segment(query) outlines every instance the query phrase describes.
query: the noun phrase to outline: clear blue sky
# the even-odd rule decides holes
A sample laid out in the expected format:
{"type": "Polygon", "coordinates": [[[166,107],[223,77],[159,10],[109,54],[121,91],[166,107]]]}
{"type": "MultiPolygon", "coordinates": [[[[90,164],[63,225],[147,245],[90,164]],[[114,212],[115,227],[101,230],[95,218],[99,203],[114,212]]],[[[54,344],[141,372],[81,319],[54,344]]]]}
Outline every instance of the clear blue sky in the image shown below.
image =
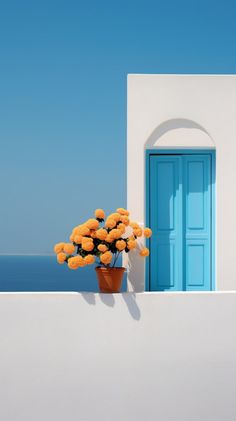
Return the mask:
{"type": "Polygon", "coordinates": [[[54,243],[65,239],[71,228],[85,218],[89,217],[94,208],[102,207],[109,210],[126,204],[126,78],[128,73],[236,73],[236,2],[227,0],[167,0],[73,1],[69,0],[9,1],[1,2],[0,9],[0,190],[0,253],[50,253],[54,243]]]}

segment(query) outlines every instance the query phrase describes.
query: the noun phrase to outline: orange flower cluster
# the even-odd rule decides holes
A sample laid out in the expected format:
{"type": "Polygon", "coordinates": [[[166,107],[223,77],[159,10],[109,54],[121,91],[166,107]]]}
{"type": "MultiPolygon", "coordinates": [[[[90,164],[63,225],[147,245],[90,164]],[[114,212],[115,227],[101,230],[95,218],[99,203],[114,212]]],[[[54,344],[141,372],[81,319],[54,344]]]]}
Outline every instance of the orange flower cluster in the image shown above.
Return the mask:
{"type": "Polygon", "coordinates": [[[70,242],[66,243],[62,242],[55,244],[54,251],[57,255],[57,260],[59,264],[67,263],[70,269],[74,269],[95,263],[96,257],[99,261],[98,264],[110,267],[114,256],[113,266],[114,266],[120,253],[124,251],[127,253],[134,249],[138,249],[140,256],[145,257],[149,255],[149,251],[147,247],[143,247],[139,244],[138,239],[143,236],[147,238],[151,238],[152,232],[150,228],[146,228],[142,229],[136,222],[130,221],[129,211],[123,208],[118,208],[116,212],[112,213],[106,217],[105,213],[103,209],[96,209],[94,213],[95,218],[91,218],[82,224],[74,227],[69,238],[70,242]]]}

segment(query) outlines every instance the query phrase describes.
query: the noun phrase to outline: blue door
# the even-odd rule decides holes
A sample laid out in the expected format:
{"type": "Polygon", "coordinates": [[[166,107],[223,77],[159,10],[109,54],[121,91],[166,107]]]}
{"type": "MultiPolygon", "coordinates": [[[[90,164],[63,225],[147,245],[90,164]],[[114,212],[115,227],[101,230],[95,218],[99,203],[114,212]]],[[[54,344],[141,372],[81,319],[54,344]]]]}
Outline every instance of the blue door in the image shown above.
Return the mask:
{"type": "Polygon", "coordinates": [[[149,245],[151,250],[149,269],[150,290],[167,291],[190,290],[212,290],[212,159],[211,154],[194,154],[158,155],[152,154],[149,158],[149,186],[150,190],[149,201],[149,224],[153,232],[149,245]]]}

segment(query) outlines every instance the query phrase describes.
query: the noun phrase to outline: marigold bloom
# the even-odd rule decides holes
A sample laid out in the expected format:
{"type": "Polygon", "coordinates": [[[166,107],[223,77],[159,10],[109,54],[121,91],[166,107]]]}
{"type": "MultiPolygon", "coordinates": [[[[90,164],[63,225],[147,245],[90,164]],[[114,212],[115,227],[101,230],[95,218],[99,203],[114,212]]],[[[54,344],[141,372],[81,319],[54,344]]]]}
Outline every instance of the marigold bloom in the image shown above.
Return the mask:
{"type": "Polygon", "coordinates": [[[152,230],[149,228],[144,228],[143,233],[146,238],[150,238],[152,234],[152,230]]]}
{"type": "Polygon", "coordinates": [[[61,252],[57,254],[57,261],[59,264],[63,264],[65,261],[67,256],[66,255],[64,252],[61,252]]]}
{"type": "Polygon", "coordinates": [[[77,227],[74,227],[72,231],[72,235],[80,235],[80,226],[75,226],[77,227]]]}
{"type": "Polygon", "coordinates": [[[89,265],[90,264],[96,263],[95,262],[95,257],[93,255],[89,254],[88,255],[84,257],[84,259],[85,263],[89,265]]]}
{"type": "Polygon", "coordinates": [[[105,213],[103,209],[96,209],[95,212],[95,217],[99,219],[103,219],[104,221],[105,217],[105,213]]]}
{"type": "Polygon", "coordinates": [[[64,246],[64,252],[68,254],[73,254],[75,251],[75,246],[71,243],[65,243],[64,246]]]}
{"type": "Polygon", "coordinates": [[[89,229],[93,230],[95,230],[99,227],[99,223],[96,219],[93,218],[89,219],[88,222],[87,220],[85,224],[89,229]]]}
{"type": "Polygon", "coordinates": [[[109,249],[108,248],[105,244],[99,244],[97,248],[98,248],[98,250],[104,253],[105,252],[109,249]]]}
{"type": "Polygon", "coordinates": [[[106,229],[102,228],[101,228],[97,230],[96,233],[96,238],[98,238],[100,240],[105,240],[107,236],[107,232],[106,229]]]}
{"type": "Polygon", "coordinates": [[[116,222],[115,220],[111,218],[107,218],[106,222],[105,223],[105,227],[108,228],[112,229],[113,228],[116,226],[116,222]]]}
{"type": "Polygon", "coordinates": [[[118,208],[117,211],[119,213],[122,215],[130,216],[129,215],[129,211],[123,208],[118,208]]]}
{"type": "Polygon", "coordinates": [[[136,244],[137,244],[135,240],[129,240],[127,244],[128,249],[131,250],[136,248],[136,244]]]}
{"type": "Polygon", "coordinates": [[[126,242],[123,240],[120,240],[116,241],[116,248],[120,251],[124,250],[126,247],[126,242]]]}
{"type": "Polygon", "coordinates": [[[93,242],[93,239],[90,237],[85,237],[87,236],[83,237],[82,238],[82,242],[93,242]]]}
{"type": "Polygon", "coordinates": [[[86,264],[84,257],[83,259],[82,256],[78,255],[76,256],[75,257],[76,261],[78,265],[78,267],[84,267],[86,264]]]}
{"type": "Polygon", "coordinates": [[[79,266],[78,260],[77,257],[79,256],[74,256],[76,257],[72,257],[68,259],[68,266],[69,268],[74,270],[78,268],[79,266]]]}
{"type": "Polygon", "coordinates": [[[142,235],[142,229],[140,228],[136,228],[138,229],[134,229],[133,232],[136,237],[141,237],[142,235]]]}
{"type": "Polygon", "coordinates": [[[90,233],[90,229],[84,224],[83,224],[79,226],[78,229],[77,234],[84,236],[89,235],[90,233]]]}
{"type": "Polygon", "coordinates": [[[64,247],[65,242],[64,244],[64,242],[59,242],[61,243],[57,243],[54,247],[54,252],[57,254],[63,251],[64,247]]]}
{"type": "Polygon", "coordinates": [[[130,225],[133,229],[139,229],[140,228],[139,224],[133,221],[132,222],[131,220],[130,225]]]}
{"type": "Polygon", "coordinates": [[[145,248],[142,248],[139,254],[141,255],[139,256],[145,257],[149,256],[149,252],[150,253],[148,248],[144,247],[145,248]]]}
{"type": "Polygon", "coordinates": [[[122,233],[123,235],[125,233],[126,229],[126,228],[125,224],[121,223],[119,223],[117,227],[117,229],[119,229],[122,233]]]}
{"type": "Polygon", "coordinates": [[[107,219],[111,219],[110,218],[115,220],[117,222],[121,221],[120,220],[121,215],[117,212],[115,213],[113,213],[109,215],[107,219]]]}
{"type": "Polygon", "coordinates": [[[121,216],[121,221],[124,225],[128,226],[130,221],[129,220],[128,216],[124,215],[121,216]]]}
{"type": "Polygon", "coordinates": [[[109,234],[111,233],[107,234],[105,241],[108,243],[112,243],[114,240],[114,238],[109,234]]]}
{"type": "Polygon", "coordinates": [[[75,235],[74,238],[74,242],[77,244],[81,244],[82,242],[83,236],[81,235],[75,235]]]}
{"type": "Polygon", "coordinates": [[[121,230],[117,229],[112,229],[109,234],[111,238],[116,239],[120,238],[122,234],[121,230]]]}
{"type": "Polygon", "coordinates": [[[75,237],[73,233],[72,233],[69,238],[70,241],[73,242],[74,242],[74,237],[75,237]]]}
{"type": "Polygon", "coordinates": [[[91,241],[84,241],[83,239],[82,244],[82,249],[86,251],[92,251],[94,248],[94,244],[91,238],[91,241]]]}
{"type": "Polygon", "coordinates": [[[96,238],[96,230],[90,230],[90,234],[91,238],[96,238]]]}
{"type": "Polygon", "coordinates": [[[107,264],[111,263],[112,259],[112,253],[110,251],[106,251],[106,252],[100,255],[100,261],[104,264],[106,265],[107,264]]]}

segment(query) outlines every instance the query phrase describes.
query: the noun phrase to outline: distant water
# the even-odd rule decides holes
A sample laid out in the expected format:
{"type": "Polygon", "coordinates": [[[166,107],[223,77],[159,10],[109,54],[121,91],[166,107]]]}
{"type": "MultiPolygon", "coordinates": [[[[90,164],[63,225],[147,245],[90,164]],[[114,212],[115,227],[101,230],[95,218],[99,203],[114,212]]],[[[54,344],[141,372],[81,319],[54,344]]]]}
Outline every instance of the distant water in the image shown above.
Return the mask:
{"type": "MultiPolygon", "coordinates": [[[[98,292],[97,280],[94,265],[84,267],[77,270],[70,270],[66,264],[60,265],[56,262],[56,256],[17,256],[0,256],[0,292],[27,291],[87,291],[98,292]]],[[[123,282],[122,291],[126,290],[126,275],[123,282]]],[[[120,261],[118,265],[122,265],[120,261]]]]}

